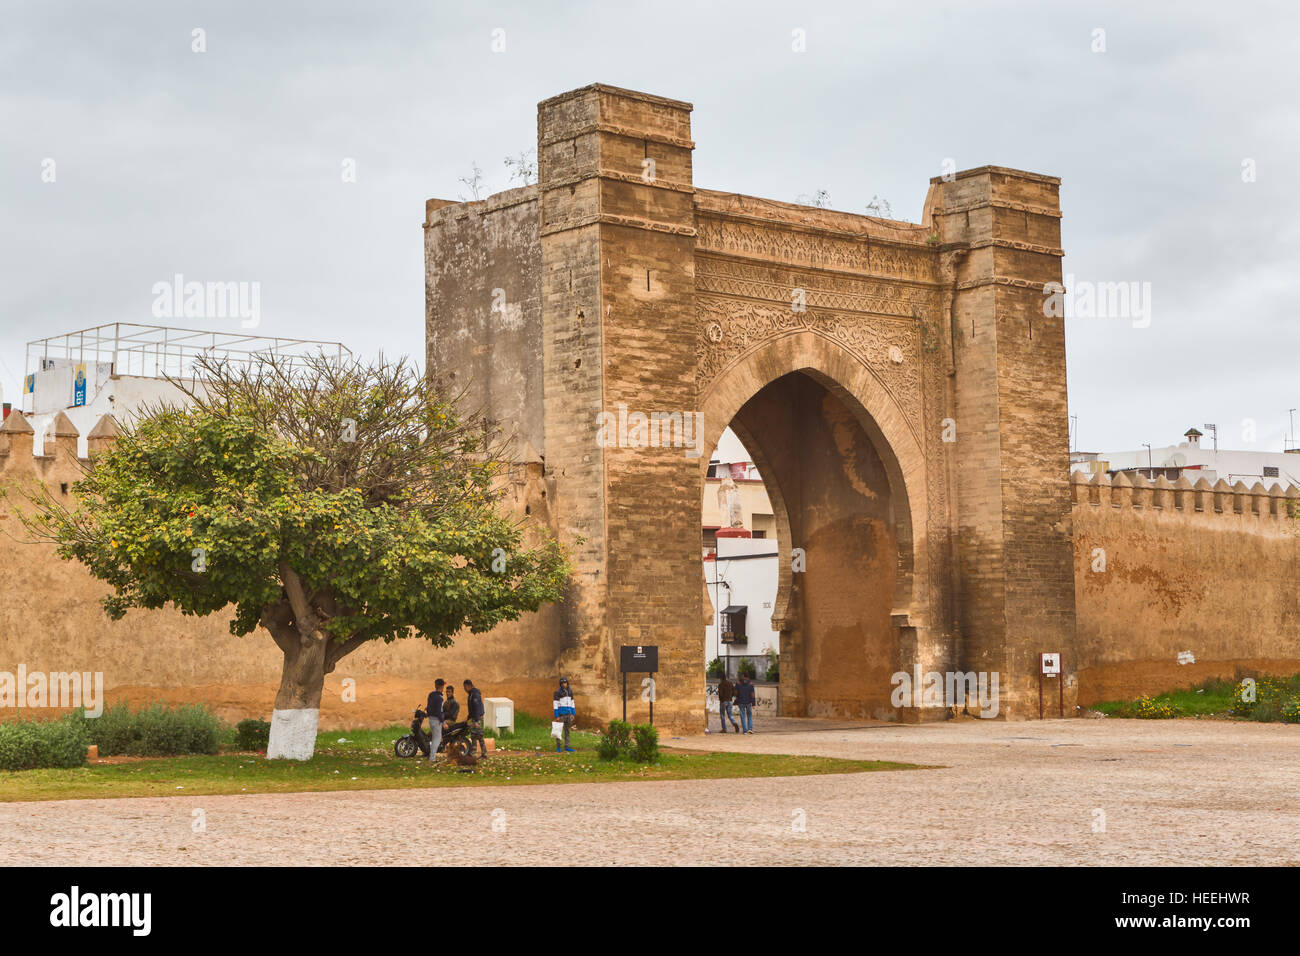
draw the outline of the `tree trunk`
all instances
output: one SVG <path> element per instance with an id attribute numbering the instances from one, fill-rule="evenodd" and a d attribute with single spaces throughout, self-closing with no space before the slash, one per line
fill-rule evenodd
<path id="1" fill-rule="evenodd" d="M 318 633 L 304 639 L 300 636 L 296 645 L 285 649 L 281 683 L 275 701 L 266 759 L 309 760 L 313 755 L 319 720 L 319 710 L 326 670 L 327 643 L 323 635 Z"/>

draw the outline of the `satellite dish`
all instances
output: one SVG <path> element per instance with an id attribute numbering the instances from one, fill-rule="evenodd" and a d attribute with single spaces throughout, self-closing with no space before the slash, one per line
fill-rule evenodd
<path id="1" fill-rule="evenodd" d="M 1187 456 L 1181 453 L 1175 453 L 1166 461 L 1166 466 L 1171 467 L 1176 467 L 1181 468 L 1187 464 Z"/>

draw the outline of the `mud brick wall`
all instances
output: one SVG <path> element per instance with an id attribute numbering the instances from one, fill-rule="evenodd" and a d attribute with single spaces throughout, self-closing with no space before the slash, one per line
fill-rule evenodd
<path id="1" fill-rule="evenodd" d="M 134 706 L 154 700 L 206 703 L 227 720 L 270 716 L 283 657 L 265 630 L 239 638 L 229 633 L 229 613 L 192 618 L 171 609 L 130 611 L 122 621 L 110 621 L 99 602 L 110 591 L 79 564 L 62 560 L 50 543 L 31 543 L 8 502 L 0 502 L 0 669 L 14 674 L 21 663 L 29 673 L 57 671 L 102 672 L 107 702 L 128 699 Z M 369 645 L 346 657 L 327 679 L 321 718 L 323 728 L 373 727 L 408 722 L 413 705 L 424 700 L 437 676 L 459 683 L 468 676 L 489 696 L 510 696 L 526 711 L 548 715 L 559 653 L 558 609 L 548 608 L 480 635 L 462 634 L 452 648 L 438 649 L 417 638 Z M 76 455 L 78 432 L 64 415 L 56 419 L 53 438 L 34 455 L 34 435 L 21 414 L 15 411 L 0 429 L 0 486 L 11 488 L 41 482 L 56 496 L 75 506 L 74 484 L 83 473 Z M 548 521 L 540 464 L 515 468 L 505 487 L 505 507 L 519 517 Z M 112 442 L 117 427 L 105 416 L 87 438 L 91 456 Z M 0 720 L 21 716 L 54 716 L 57 707 L 43 712 L 0 711 Z M 353 684 L 345 699 L 345 678 Z"/>
<path id="2" fill-rule="evenodd" d="M 1233 678 L 1247 672 L 1289 674 L 1300 671 L 1300 562 L 1299 526 L 1291 515 L 1300 501 L 1300 490 L 1219 483 L 1136 479 L 1120 473 L 1113 482 L 1100 474 L 1089 483 L 1079 474 L 1072 476 L 1075 580 L 1081 704 L 1134 697 L 1192 685 L 1209 677 Z"/>

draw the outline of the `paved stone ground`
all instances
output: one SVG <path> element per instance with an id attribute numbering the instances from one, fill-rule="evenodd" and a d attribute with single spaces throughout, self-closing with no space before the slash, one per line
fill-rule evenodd
<path id="1" fill-rule="evenodd" d="M 944 769 L 793 778 L 330 793 L 153 798 L 0 804 L 0 864 L 426 864 L 449 846 L 481 863 L 713 864 L 724 845 L 732 864 L 1014 864 L 1223 865 L 1300 864 L 1300 727 L 1211 721 L 1074 720 L 1027 723 L 967 721 L 925 726 L 866 726 L 807 721 L 808 732 L 700 737 L 667 741 L 671 746 L 889 759 L 944 765 Z M 205 809 L 207 833 L 191 833 L 192 808 Z M 1105 812 L 1105 832 L 1094 832 L 1095 810 Z M 792 827 L 798 810 L 806 817 L 806 833 Z M 505 832 L 491 829 L 496 810 Z"/>

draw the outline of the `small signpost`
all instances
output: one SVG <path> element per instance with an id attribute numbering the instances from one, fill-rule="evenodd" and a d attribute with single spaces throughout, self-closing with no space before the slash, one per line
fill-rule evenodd
<path id="1" fill-rule="evenodd" d="M 627 721 L 627 710 L 626 689 L 628 673 L 649 673 L 653 683 L 653 676 L 657 671 L 658 647 L 654 645 L 637 645 L 635 646 L 622 646 L 620 654 L 620 668 L 622 672 L 623 720 Z M 649 705 L 649 723 L 653 726 L 653 708 L 655 695 L 652 683 Z"/>
<path id="2" fill-rule="evenodd" d="M 1039 654 L 1040 663 L 1039 684 L 1039 716 L 1042 720 L 1044 715 L 1043 694 L 1043 677 L 1056 677 L 1058 684 L 1058 711 L 1060 717 L 1064 718 L 1063 693 L 1063 679 L 1061 675 L 1061 656 L 1059 652 L 1047 652 Z"/>

